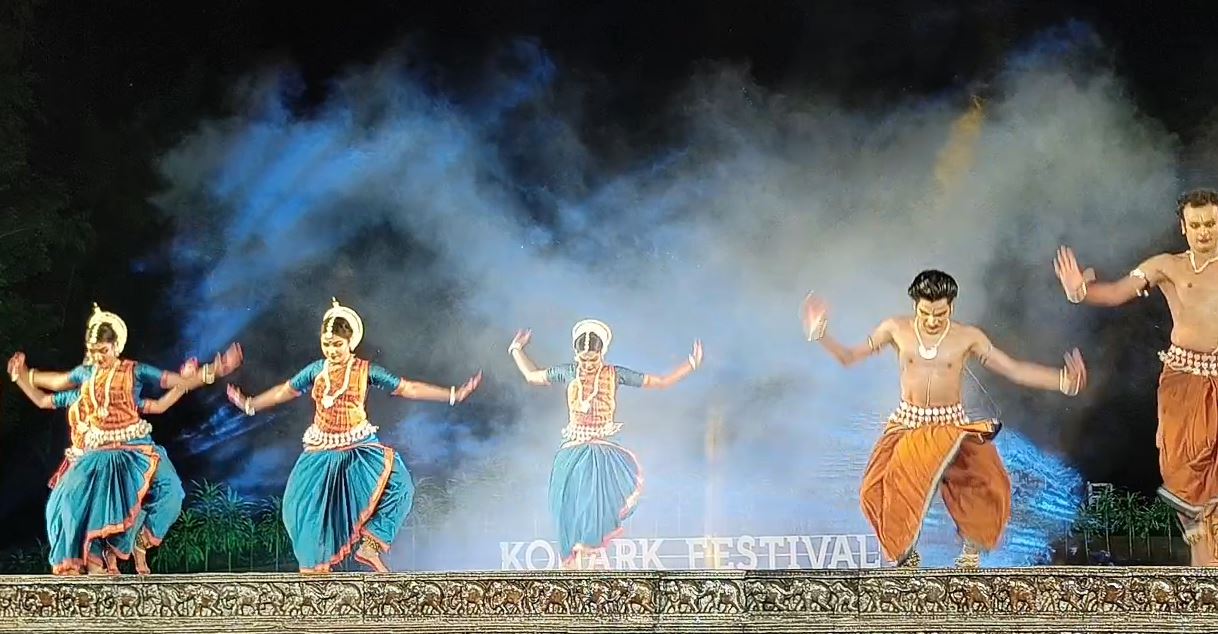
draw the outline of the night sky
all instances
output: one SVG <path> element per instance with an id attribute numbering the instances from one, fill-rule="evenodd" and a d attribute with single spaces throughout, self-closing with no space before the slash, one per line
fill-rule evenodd
<path id="1" fill-rule="evenodd" d="M 312 6 L 297 2 L 72 2 L 7 0 L 0 11 L 0 136 L 0 325 L 0 355 L 27 350 L 33 368 L 62 368 L 79 363 L 81 334 L 91 301 L 100 298 L 118 307 L 137 337 L 128 348 L 134 357 L 172 361 L 180 317 L 165 309 L 173 281 L 164 270 L 142 265 L 169 250 L 169 223 L 148 200 L 160 188 L 154 162 L 200 119 L 226 114 L 232 82 L 264 64 L 288 61 L 301 69 L 297 108 L 306 112 L 324 99 L 333 79 L 351 64 L 371 63 L 392 47 L 405 47 L 428 62 L 427 81 L 458 101 L 494 51 L 516 37 L 533 37 L 563 71 L 587 79 L 582 136 L 611 159 L 621 138 L 634 148 L 665 139 L 663 120 L 652 114 L 681 90 L 692 72 L 711 62 L 746 64 L 758 83 L 773 90 L 817 90 L 852 108 L 867 109 L 971 86 L 991 72 L 1011 48 L 1044 29 L 1079 20 L 1096 30 L 1112 57 L 1109 61 L 1142 111 L 1183 140 L 1205 133 L 1218 99 L 1218 60 L 1212 28 L 1218 13 L 1208 2 L 932 2 L 921 0 L 882 2 L 539 2 L 534 0 L 412 3 L 395 0 Z M 1144 351 L 1166 341 L 1166 308 L 1157 297 L 1119 311 L 1093 312 L 1096 338 L 1118 347 L 1132 340 L 1149 342 L 1130 350 L 1122 381 L 1109 382 L 1093 401 L 1085 429 L 1070 432 L 1097 440 L 1073 443 L 1072 461 L 1088 478 L 1150 492 L 1159 483 L 1153 439 L 1157 361 Z M 0 417 L 0 516 L 19 530 L 4 539 L 25 539 L 40 533 L 46 481 L 65 445 L 62 414 L 37 412 L 4 381 Z M 174 454 L 171 429 L 200 416 L 201 404 L 192 400 L 162 419 L 160 438 Z M 206 460 L 174 460 L 185 481 L 208 475 Z M 1169 200 L 1163 203 L 1164 234 L 1146 239 L 1176 249 Z M 1002 323 L 999 305 L 991 322 L 1031 337 L 1047 323 Z M 1131 266 L 1150 253 L 1127 254 Z"/>

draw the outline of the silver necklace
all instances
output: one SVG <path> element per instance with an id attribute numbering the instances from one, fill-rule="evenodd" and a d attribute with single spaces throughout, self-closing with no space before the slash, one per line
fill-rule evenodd
<path id="1" fill-rule="evenodd" d="M 943 333 L 939 338 L 932 346 L 928 347 L 924 344 L 918 323 L 915 317 L 913 326 L 914 325 L 915 334 L 918 342 L 918 350 L 919 354 L 923 359 L 932 360 L 937 357 L 939 347 L 942 343 L 950 331 L 951 321 L 949 320 Z"/>
<path id="2" fill-rule="evenodd" d="M 1192 271 L 1196 274 L 1203 272 L 1208 266 L 1218 260 L 1218 256 L 1212 257 L 1207 260 L 1198 268 L 1193 250 L 1188 250 L 1188 255 Z"/>
<path id="3" fill-rule="evenodd" d="M 346 365 L 345 375 L 343 384 L 335 393 L 331 394 L 329 392 L 331 385 L 329 376 L 330 364 L 328 359 L 323 363 L 323 389 L 322 404 L 325 409 L 331 408 L 339 397 L 346 392 L 349 386 L 354 362 L 354 355 L 348 361 Z"/>

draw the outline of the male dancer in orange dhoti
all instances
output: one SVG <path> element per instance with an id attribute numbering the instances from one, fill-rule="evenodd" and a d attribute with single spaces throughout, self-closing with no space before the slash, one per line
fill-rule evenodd
<path id="1" fill-rule="evenodd" d="M 1156 255 L 1144 261 L 1123 280 L 1099 284 L 1092 269 L 1081 270 L 1073 251 L 1067 247 L 1060 248 L 1054 268 L 1070 302 L 1101 306 L 1119 306 L 1158 287 L 1166 299 L 1173 322 L 1168 350 L 1159 354 L 1164 366 L 1158 384 L 1158 427 L 1156 441 L 1163 484 L 1158 493 L 1177 510 L 1187 540 L 1192 547 L 1191 559 L 1194 566 L 1218 566 L 1218 435 L 1218 264 L 1218 193 L 1212 190 L 1194 190 L 1179 197 L 1176 209 L 1181 231 L 1190 249 L 1182 253 Z"/>
<path id="2" fill-rule="evenodd" d="M 995 420 L 969 421 L 962 402 L 964 364 L 971 358 L 1017 384 L 1075 396 L 1086 382 L 1086 368 L 1077 349 L 1067 354 L 1061 369 L 1016 360 L 994 346 L 982 330 L 950 319 L 958 289 L 956 281 L 945 272 L 930 270 L 919 273 L 907 291 L 914 302 L 914 315 L 894 317 L 883 321 L 860 347 L 847 348 L 827 334 L 827 309 L 823 301 L 811 295 L 804 302 L 802 318 L 809 341 L 816 340 L 844 366 L 852 365 L 892 345 L 899 359 L 902 402 L 890 416 L 865 470 L 861 492 L 862 511 L 876 533 L 885 556 L 901 566 L 917 567 L 921 561 L 915 549 L 926 513 L 938 488 L 965 546 L 955 565 L 970 568 L 979 566 L 980 553 L 996 548 L 1010 515 L 1011 481 L 991 440 L 1002 424 Z"/>

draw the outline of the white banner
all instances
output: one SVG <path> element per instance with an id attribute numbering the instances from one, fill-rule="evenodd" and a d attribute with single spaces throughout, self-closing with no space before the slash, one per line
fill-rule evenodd
<path id="1" fill-rule="evenodd" d="M 605 551 L 609 568 L 621 570 L 741 569 L 853 569 L 882 567 L 878 541 L 871 535 L 745 536 L 723 537 L 617 539 L 611 542 Z M 543 540 L 500 542 L 501 570 L 544 570 L 561 568 L 561 560 L 556 543 Z M 594 562 L 603 567 L 605 561 Z"/>

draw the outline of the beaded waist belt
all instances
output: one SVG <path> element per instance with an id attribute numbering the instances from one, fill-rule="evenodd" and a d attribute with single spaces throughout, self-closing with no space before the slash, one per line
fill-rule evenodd
<path id="1" fill-rule="evenodd" d="M 962 404 L 939 407 L 921 407 L 902 401 L 899 407 L 889 417 L 889 422 L 900 424 L 908 428 L 915 428 L 934 425 L 965 425 L 970 422 Z"/>
<path id="2" fill-rule="evenodd" d="M 86 448 L 96 448 L 107 445 L 124 443 L 150 435 L 152 430 L 152 425 L 143 419 L 137 422 L 117 429 L 102 430 L 91 426 L 84 434 L 84 444 Z"/>
<path id="3" fill-rule="evenodd" d="M 1172 344 L 1167 351 L 1159 352 L 1158 356 L 1167 367 L 1180 372 L 1209 377 L 1218 376 L 1218 354 L 1197 352 L 1185 349 Z"/>
<path id="4" fill-rule="evenodd" d="M 586 425 L 571 421 L 562 431 L 562 437 L 565 441 L 572 442 L 583 442 L 597 438 L 607 438 L 617 433 L 622 428 L 623 424 L 619 422 L 607 422 L 602 424 Z"/>
<path id="5" fill-rule="evenodd" d="M 65 458 L 70 462 L 74 462 L 78 458 L 83 455 L 84 452 L 83 449 L 76 447 L 70 447 L 65 450 Z"/>
<path id="6" fill-rule="evenodd" d="M 313 449 L 331 449 L 348 446 L 368 438 L 377 432 L 378 428 L 366 420 L 345 432 L 324 432 L 315 424 L 311 425 L 304 434 L 303 441 L 306 448 Z"/>

